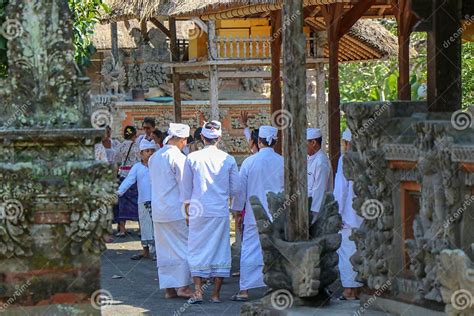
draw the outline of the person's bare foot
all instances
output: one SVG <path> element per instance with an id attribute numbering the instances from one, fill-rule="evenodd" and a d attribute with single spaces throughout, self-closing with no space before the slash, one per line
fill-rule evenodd
<path id="1" fill-rule="evenodd" d="M 175 289 L 173 288 L 169 289 L 165 289 L 165 298 L 168 299 L 174 298 L 178 297 L 178 295 Z"/>
<path id="2" fill-rule="evenodd" d="M 183 298 L 185 298 L 189 299 L 189 298 L 193 297 L 193 293 L 191 289 L 187 286 L 188 287 L 182 287 L 177 290 L 177 296 Z"/>

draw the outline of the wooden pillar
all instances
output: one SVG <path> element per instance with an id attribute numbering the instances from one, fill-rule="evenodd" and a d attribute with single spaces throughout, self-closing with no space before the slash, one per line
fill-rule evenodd
<path id="1" fill-rule="evenodd" d="M 293 20 L 283 28 L 283 65 L 284 89 L 284 109 L 292 115 L 293 125 L 284 129 L 284 142 L 283 149 L 285 160 L 285 194 L 297 198 L 288 210 L 289 214 L 285 234 L 287 241 L 307 240 L 309 236 L 309 218 L 307 183 L 307 143 L 306 138 L 307 118 L 306 95 L 306 73 L 305 36 L 303 32 L 303 0 L 284 0 L 283 19 Z"/>
<path id="2" fill-rule="evenodd" d="M 365 13 L 377 0 L 365 0 L 357 2 L 351 9 L 344 13 L 344 7 L 343 3 L 336 3 L 328 5 L 323 5 L 321 11 L 324 17 L 328 35 L 329 53 L 329 98 L 328 102 L 329 122 L 329 156 L 333 170 L 337 170 L 337 165 L 340 154 L 340 145 L 341 139 L 340 122 L 341 118 L 340 111 L 339 69 L 339 56 L 340 40 L 350 29 Z"/>
<path id="3" fill-rule="evenodd" d="M 398 24 L 398 29 L 397 27 L 399 49 L 398 54 L 398 65 L 399 69 L 398 86 L 398 100 L 411 100 L 410 69 L 410 36 L 416 19 L 411 10 L 408 0 L 391 0 L 391 6 Z"/>
<path id="4" fill-rule="evenodd" d="M 318 63 L 315 68 L 316 74 L 316 105 L 317 125 L 322 131 L 324 135 L 329 135 L 328 128 L 328 113 L 327 109 L 326 88 L 326 79 L 327 75 L 325 70 L 324 63 Z M 316 50 L 317 58 L 324 58 L 324 47 L 327 42 L 327 34 L 320 32 L 316 32 Z"/>
<path id="5" fill-rule="evenodd" d="M 343 3 L 337 3 L 329 5 L 325 5 L 322 10 L 324 15 L 327 27 L 329 50 L 329 89 L 328 112 L 329 119 L 328 123 L 329 135 L 322 135 L 329 139 L 329 156 L 333 170 L 337 170 L 337 164 L 340 154 L 340 141 L 341 137 L 340 124 L 341 117 L 340 112 L 340 101 L 339 78 L 339 69 L 340 23 L 342 19 L 343 9 Z"/>
<path id="6" fill-rule="evenodd" d="M 177 73 L 175 68 L 173 68 L 172 77 L 173 89 L 174 111 L 175 118 L 175 122 L 180 123 L 182 120 L 181 93 L 180 86 L 180 77 L 179 73 Z M 173 62 L 179 62 L 179 48 L 177 44 L 176 22 L 174 18 L 170 17 L 169 20 L 170 44 L 171 56 Z"/>
<path id="7" fill-rule="evenodd" d="M 210 74 L 209 78 L 210 82 L 210 87 L 209 91 L 210 95 L 211 115 L 211 120 L 219 120 L 219 80 L 217 64 L 210 67 Z M 208 22 L 208 37 L 209 55 L 208 57 L 209 61 L 215 60 L 217 57 L 217 49 L 215 41 L 216 32 L 215 21 L 210 19 Z"/>
<path id="8" fill-rule="evenodd" d="M 432 5 L 432 28 L 428 35 L 428 107 L 430 112 L 448 112 L 455 111 L 461 108 L 462 95 L 461 86 L 461 55 L 462 45 L 460 36 L 452 36 L 458 33 L 461 28 L 461 0 L 449 0 L 443 1 L 433 0 Z"/>
<path id="9" fill-rule="evenodd" d="M 271 11 L 270 15 L 271 23 L 271 32 L 272 36 L 271 47 L 271 57 L 272 61 L 271 74 L 271 110 L 272 114 L 282 110 L 282 103 L 281 72 L 281 64 L 280 66 L 281 52 L 282 38 L 281 34 L 282 30 L 282 10 L 277 10 L 275 11 Z M 279 127 L 279 135 L 277 144 L 275 145 L 275 149 L 278 153 L 282 154 L 282 141 L 283 143 L 282 134 Z"/>
<path id="10" fill-rule="evenodd" d="M 111 32 L 111 52 L 113 57 L 116 63 L 119 59 L 119 55 L 118 38 L 117 22 L 113 22 L 110 24 Z"/>

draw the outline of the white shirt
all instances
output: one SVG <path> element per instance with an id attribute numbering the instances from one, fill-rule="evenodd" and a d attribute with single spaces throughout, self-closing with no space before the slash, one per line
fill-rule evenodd
<path id="1" fill-rule="evenodd" d="M 186 158 L 179 148 L 173 145 L 165 145 L 150 157 L 149 164 L 152 188 L 152 217 L 154 222 L 170 222 L 185 219 L 183 210 L 182 187 L 181 189 L 184 166 Z"/>
<path id="2" fill-rule="evenodd" d="M 256 225 L 256 220 L 250 202 L 250 196 L 257 196 L 262 204 L 270 219 L 273 219 L 268 209 L 267 192 L 273 192 L 278 193 L 284 190 L 284 161 L 282 156 L 278 154 L 271 148 L 262 148 L 259 152 L 245 159 L 241 166 L 240 171 L 241 188 L 240 193 L 233 202 L 232 210 L 241 211 L 245 208 L 244 225 Z"/>
<path id="3" fill-rule="evenodd" d="M 149 168 L 140 162 L 133 165 L 133 166 L 127 176 L 121 184 L 118 189 L 118 193 L 121 197 L 134 183 L 137 183 L 138 191 L 138 203 L 143 203 L 151 201 L 151 184 L 150 179 Z"/>
<path id="4" fill-rule="evenodd" d="M 321 149 L 313 155 L 308 157 L 308 197 L 312 197 L 311 212 L 319 212 L 323 202 L 325 194 L 333 191 L 333 174 L 331 166 L 328 157 Z"/>
<path id="5" fill-rule="evenodd" d="M 334 195 L 335 199 L 338 203 L 339 207 L 339 211 L 341 215 L 344 224 L 344 228 L 358 228 L 364 220 L 357 215 L 352 206 L 354 196 L 353 187 L 353 182 L 347 180 L 343 173 L 343 156 L 341 155 L 338 162 L 338 168 L 336 173 L 335 182 Z"/>
<path id="6" fill-rule="evenodd" d="M 183 182 L 183 188 L 184 198 L 192 203 L 190 207 L 194 209 L 193 215 L 201 217 L 222 217 L 229 216 L 229 198 L 237 195 L 240 187 L 240 183 L 237 164 L 234 158 L 215 146 L 211 145 L 201 150 L 190 153 L 187 157 L 184 171 Z"/>

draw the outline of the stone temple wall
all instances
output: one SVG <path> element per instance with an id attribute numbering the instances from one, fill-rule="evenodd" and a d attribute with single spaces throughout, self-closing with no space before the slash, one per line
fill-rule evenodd
<path id="1" fill-rule="evenodd" d="M 472 229 L 474 222 L 474 133 L 471 111 L 458 111 L 454 113 L 428 113 L 424 103 L 410 102 L 345 103 L 342 108 L 346 114 L 348 126 L 353 134 L 351 151 L 345 156 L 345 175 L 354 181 L 355 198 L 353 204 L 354 208 L 364 221 L 360 228 L 353 231 L 352 237 L 357 246 L 357 251 L 351 259 L 360 281 L 367 285 L 370 295 L 424 307 L 432 311 L 444 311 L 450 315 L 473 315 L 474 281 L 474 233 Z"/>
<path id="2" fill-rule="evenodd" d="M 14 312 L 15 305 L 30 306 L 65 303 L 76 304 L 88 314 L 99 314 L 100 284 L 100 253 L 106 248 L 102 237 L 111 232 L 112 211 L 111 206 L 114 201 L 115 175 L 108 165 L 95 161 L 93 151 L 94 144 L 99 141 L 103 131 L 91 127 L 88 80 L 77 76 L 72 49 L 72 23 L 67 0 L 26 1 L 10 0 L 7 8 L 8 78 L 0 80 L 0 306 L 0 311 Z"/>

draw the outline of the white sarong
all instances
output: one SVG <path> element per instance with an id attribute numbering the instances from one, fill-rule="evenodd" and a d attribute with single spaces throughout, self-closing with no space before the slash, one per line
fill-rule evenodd
<path id="1" fill-rule="evenodd" d="M 143 247 L 149 247 L 151 248 L 155 246 L 154 240 L 153 227 L 152 217 L 151 210 L 151 205 L 149 201 L 145 203 L 138 203 L 138 210 L 140 229 L 141 239 L 141 243 Z M 147 208 L 146 204 L 150 205 Z"/>
<path id="2" fill-rule="evenodd" d="M 192 283 L 187 258 L 187 250 L 188 228 L 185 220 L 177 220 L 179 221 L 165 222 L 154 222 L 155 240 L 156 244 L 157 260 L 158 274 L 160 289 L 175 288 L 186 286 Z"/>
<path id="3" fill-rule="evenodd" d="M 189 225 L 188 252 L 188 259 L 192 277 L 201 277 L 205 278 L 216 277 L 230 277 L 231 259 L 230 236 L 230 226 L 229 217 L 198 217 L 194 218 L 190 218 Z"/>
<path id="4" fill-rule="evenodd" d="M 240 290 L 245 290 L 262 287 L 266 286 L 263 280 L 263 267 L 264 267 L 262 251 L 260 243 L 258 229 L 256 225 L 244 225 L 244 229 L 241 252 L 240 271 Z"/>
<path id="5" fill-rule="evenodd" d="M 352 265 L 350 261 L 350 257 L 354 254 L 356 250 L 356 246 L 354 242 L 348 239 L 352 232 L 351 228 L 343 228 L 341 231 L 342 238 L 341 247 L 338 249 L 339 261 L 338 265 L 340 273 L 341 283 L 344 288 L 355 288 L 363 286 L 361 283 L 355 281 L 357 274 L 353 269 Z"/>

